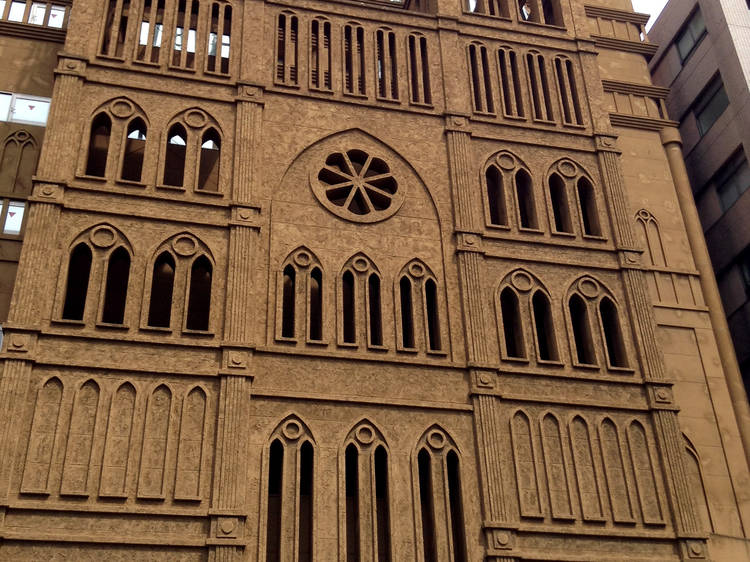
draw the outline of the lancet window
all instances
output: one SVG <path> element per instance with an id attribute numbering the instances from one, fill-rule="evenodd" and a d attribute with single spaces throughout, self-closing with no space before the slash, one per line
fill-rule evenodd
<path id="1" fill-rule="evenodd" d="M 495 114 L 494 99 L 492 88 L 492 78 L 491 76 L 487 49 L 483 44 L 472 42 L 468 47 L 469 68 L 470 72 L 473 105 L 474 111 L 478 113 L 491 114 Z"/>
<path id="2" fill-rule="evenodd" d="M 315 18 L 311 21 L 310 36 L 310 88 L 320 90 L 331 90 L 332 86 L 331 67 L 332 67 L 331 50 L 331 22 L 322 18 Z"/>
<path id="3" fill-rule="evenodd" d="M 498 51 L 498 63 L 500 82 L 501 103 L 504 117 L 521 118 L 525 116 L 523 104 L 523 97 L 517 52 L 509 47 L 501 47 Z"/>
<path id="4" fill-rule="evenodd" d="M 555 71 L 563 118 L 564 123 L 570 125 L 583 125 L 583 120 L 576 78 L 572 62 L 568 57 L 557 56 L 554 60 Z"/>
<path id="5" fill-rule="evenodd" d="M 14 132 L 6 137 L 0 149 L 0 189 L 7 193 L 31 194 L 32 178 L 36 170 L 38 158 L 38 143 L 29 132 L 22 129 Z"/>
<path id="6" fill-rule="evenodd" d="M 398 349 L 406 351 L 414 351 L 425 350 L 429 352 L 439 352 L 443 350 L 440 316 L 441 307 L 437 281 L 435 276 L 424 263 L 419 260 L 413 260 L 403 268 L 396 281 L 397 307 L 397 318 Z"/>
<path id="7" fill-rule="evenodd" d="M 419 104 L 432 105 L 432 100 L 429 67 L 428 49 L 427 40 L 424 36 L 418 33 L 413 33 L 408 36 L 408 55 L 409 59 L 408 63 L 409 75 L 410 99 L 412 103 Z"/>
<path id="8" fill-rule="evenodd" d="M 376 76 L 377 80 L 377 97 L 396 102 L 399 98 L 398 73 L 398 67 L 396 43 L 396 33 L 386 27 L 375 31 Z"/>
<path id="9" fill-rule="evenodd" d="M 283 263 L 279 275 L 277 287 L 278 303 L 276 309 L 277 318 L 276 325 L 276 339 L 313 343 L 322 342 L 324 338 L 323 328 L 325 307 L 323 302 L 326 300 L 323 269 L 317 257 L 307 248 L 298 248 L 289 255 Z"/>
<path id="10" fill-rule="evenodd" d="M 551 226 L 554 233 L 575 234 L 591 237 L 601 237 L 603 233 L 598 210 L 597 195 L 592 181 L 586 171 L 576 163 L 567 159 L 562 159 L 554 164 L 549 170 L 548 181 Z M 573 206 L 577 206 L 576 212 L 573 211 Z"/>
<path id="11" fill-rule="evenodd" d="M 552 105 L 552 100 L 546 60 L 542 54 L 536 51 L 530 51 L 526 56 L 527 73 L 531 95 L 533 118 L 539 121 L 554 121 L 554 116 Z"/>
<path id="12" fill-rule="evenodd" d="M 487 226 L 508 227 L 513 226 L 522 230 L 539 230 L 539 223 L 534 188 L 531 176 L 525 164 L 513 154 L 506 151 L 502 151 L 493 157 L 485 169 L 484 179 L 486 192 L 485 203 Z"/>
<path id="13" fill-rule="evenodd" d="M 346 24 L 343 28 L 343 61 L 344 83 L 344 93 L 352 95 L 365 96 L 367 92 L 366 90 L 365 65 L 365 34 L 364 29 L 361 25 L 352 23 L 353 24 Z"/>
<path id="14" fill-rule="evenodd" d="M 285 12 L 278 15 L 277 24 L 276 59 L 276 82 L 285 85 L 298 85 L 298 80 L 299 50 L 298 52 L 299 21 L 297 16 L 289 12 Z"/>
<path id="15" fill-rule="evenodd" d="M 339 341 L 345 345 L 358 345 L 365 342 L 368 347 L 381 347 L 383 343 L 381 276 L 377 268 L 369 258 L 362 254 L 358 254 L 350 259 L 343 268 L 340 279 L 340 320 Z"/>

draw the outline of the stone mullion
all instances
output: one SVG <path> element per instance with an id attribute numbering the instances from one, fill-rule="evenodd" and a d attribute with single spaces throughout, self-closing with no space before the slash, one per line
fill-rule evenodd
<path id="1" fill-rule="evenodd" d="M 229 241 L 229 263 L 234 265 L 229 270 L 227 285 L 227 291 L 225 317 L 225 340 L 231 344 L 244 345 L 250 344 L 253 339 L 251 320 L 253 315 L 248 314 L 252 294 L 253 280 L 254 252 L 258 235 L 255 229 L 245 226 L 235 225 L 231 227 Z"/>
<path id="2" fill-rule="evenodd" d="M 31 362 L 17 359 L 5 359 L 0 383 L 0 402 L 3 406 L 0 416 L 0 422 L 5 429 L 14 426 L 17 420 L 22 419 L 25 405 L 31 371 Z M 8 497 L 12 471 L 17 455 L 16 451 L 18 442 L 22 435 L 20 431 L 3 431 L 0 437 L 0 507 L 7 506 Z M 15 343 L 11 340 L 11 346 Z"/>
<path id="3" fill-rule="evenodd" d="M 651 305 L 647 297 L 645 276 L 638 267 L 639 259 L 627 204 L 624 184 L 614 138 L 601 136 L 598 140 L 599 155 L 606 195 L 610 208 L 615 239 L 621 258 L 623 283 L 633 322 L 641 361 L 646 390 L 650 405 L 652 422 L 659 445 L 673 520 L 679 538 L 696 539 L 701 536 L 684 464 L 684 450 L 677 417 L 677 409 L 673 401 L 671 385 L 665 380 L 665 365 L 656 342 L 656 322 Z M 696 548 L 697 541 L 693 540 L 690 548 Z M 700 550 L 705 551 L 705 545 L 700 545 Z"/>
<path id="4" fill-rule="evenodd" d="M 236 126 L 234 144 L 235 149 L 234 160 L 233 199 L 241 204 L 247 204 L 251 202 L 256 191 L 257 180 L 256 175 L 257 154 L 261 139 L 263 104 L 261 99 L 263 90 L 255 86 L 243 85 L 240 92 L 241 97 L 236 104 Z"/>
<path id="5" fill-rule="evenodd" d="M 468 132 L 449 128 L 446 134 L 448 143 L 449 165 L 453 198 L 455 227 L 457 231 L 474 231 L 474 217 L 472 212 L 471 197 L 472 184 L 469 172 L 468 155 L 470 138 Z M 452 120 L 451 127 L 464 127 L 467 120 L 463 117 L 447 117 Z"/>

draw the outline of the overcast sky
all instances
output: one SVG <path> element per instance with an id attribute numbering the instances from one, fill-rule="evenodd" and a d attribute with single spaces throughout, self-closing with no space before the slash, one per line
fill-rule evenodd
<path id="1" fill-rule="evenodd" d="M 651 14 L 651 18 L 645 28 L 648 30 L 654 22 L 664 6 L 667 2 L 667 0 L 632 0 L 633 7 L 636 12 Z M 678 1 L 685 1 L 683 0 L 675 0 Z"/>

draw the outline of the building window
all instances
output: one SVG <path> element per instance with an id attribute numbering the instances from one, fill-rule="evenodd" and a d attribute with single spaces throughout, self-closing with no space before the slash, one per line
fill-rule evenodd
<path id="1" fill-rule="evenodd" d="M 322 19 L 314 19 L 311 23 L 310 46 L 310 84 L 312 89 L 327 90 L 331 90 L 331 23 Z"/>
<path id="2" fill-rule="evenodd" d="M 380 29 L 376 31 L 376 59 L 377 97 L 384 99 L 394 101 L 399 100 L 398 81 L 398 69 L 396 51 L 396 36 L 393 31 L 386 29 Z"/>
<path id="3" fill-rule="evenodd" d="M 26 204 L 24 201 L 1 200 L 3 205 L 2 222 L 2 234 L 13 236 L 17 236 L 21 234 Z"/>
<path id="4" fill-rule="evenodd" d="M 473 97 L 474 111 L 478 113 L 494 114 L 494 99 L 492 89 L 492 79 L 490 73 L 487 50 L 484 45 L 472 43 L 468 48 L 470 74 Z"/>
<path id="5" fill-rule="evenodd" d="M 343 40 L 344 70 L 344 89 L 347 94 L 366 96 L 365 67 L 364 27 L 357 25 L 346 25 L 344 28 Z"/>
<path id="6" fill-rule="evenodd" d="M 283 13 L 278 16 L 277 33 L 276 74 L 276 82 L 285 85 L 296 85 L 298 78 L 298 20 L 297 16 L 287 13 Z"/>
<path id="7" fill-rule="evenodd" d="M 709 84 L 698 97 L 693 107 L 693 113 L 695 116 L 700 135 L 704 136 L 723 113 L 729 103 L 721 78 L 718 74 Z"/>
<path id="8" fill-rule="evenodd" d="M 534 51 L 527 53 L 526 57 L 528 77 L 530 86 L 533 115 L 534 120 L 545 121 L 553 121 L 554 117 L 552 107 L 549 82 L 546 62 L 544 56 L 537 52 Z"/>
<path id="9" fill-rule="evenodd" d="M 747 247 L 742 253 L 738 259 L 740 270 L 742 275 L 742 279 L 746 295 L 750 299 L 750 247 Z"/>
<path id="10" fill-rule="evenodd" d="M 681 62 L 684 62 L 693 51 L 707 33 L 704 21 L 700 10 L 696 10 L 681 32 L 678 35 L 675 40 L 675 45 Z"/>
<path id="11" fill-rule="evenodd" d="M 742 150 L 740 150 L 719 170 L 714 181 L 719 198 L 722 211 L 727 211 L 750 186 L 750 168 Z"/>
<path id="12" fill-rule="evenodd" d="M 410 34 L 408 38 L 408 54 L 409 60 L 408 64 L 409 76 L 409 81 L 412 103 L 430 105 L 432 102 L 430 86 L 428 53 L 427 48 L 427 41 L 425 37 L 419 34 Z"/>
<path id="13" fill-rule="evenodd" d="M 41 126 L 45 126 L 47 121 L 51 100 L 48 98 L 44 98 L 6 92 L 0 92 L 0 121 L 7 121 Z"/>
<path id="14" fill-rule="evenodd" d="M 498 50 L 498 56 L 500 79 L 500 84 L 501 102 L 503 113 L 506 117 L 513 117 L 524 118 L 524 113 L 518 62 L 516 52 L 508 47 L 503 47 Z"/>
<path id="15" fill-rule="evenodd" d="M 304 248 L 297 248 L 283 262 L 278 281 L 277 322 L 276 334 L 278 339 L 314 343 L 320 343 L 323 339 L 324 302 L 325 296 L 324 276 L 321 264 L 311 251 Z"/>
<path id="16" fill-rule="evenodd" d="M 21 1 L 19 0 L 13 1 L 6 7 L 7 3 L 6 0 L 0 0 L 0 18 L 12 22 L 25 23 L 58 29 L 62 29 L 65 25 L 66 7 L 62 5 L 53 4 L 48 2 L 32 2 L 28 0 Z"/>
<path id="17" fill-rule="evenodd" d="M 68 276 L 63 309 L 62 318 L 65 319 L 82 321 L 83 317 L 88 289 L 89 279 L 92 261 L 92 255 L 91 250 L 88 245 L 84 243 L 80 243 L 75 247 L 70 256 L 68 268 Z"/>

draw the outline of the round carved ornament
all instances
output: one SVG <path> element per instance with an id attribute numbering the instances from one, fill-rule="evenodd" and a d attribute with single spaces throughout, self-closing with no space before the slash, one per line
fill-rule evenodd
<path id="1" fill-rule="evenodd" d="M 339 217 L 355 222 L 372 223 L 384 220 L 395 214 L 403 203 L 404 194 L 388 164 L 381 158 L 374 156 L 363 150 L 357 149 L 331 153 L 321 168 L 311 176 L 311 187 L 315 196 L 324 207 Z"/>

